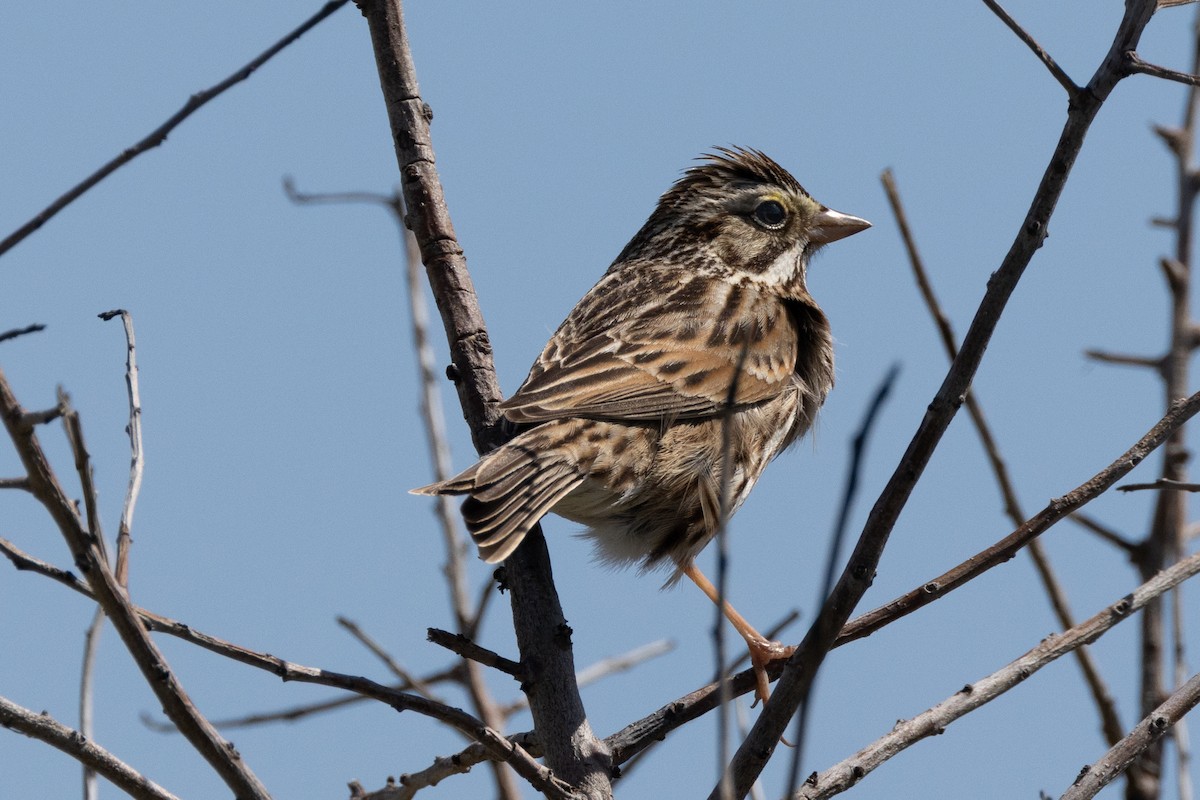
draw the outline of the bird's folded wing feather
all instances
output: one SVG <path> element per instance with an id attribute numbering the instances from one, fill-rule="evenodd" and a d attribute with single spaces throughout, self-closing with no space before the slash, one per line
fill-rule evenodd
<path id="1" fill-rule="evenodd" d="M 606 308 L 585 298 L 550 341 L 519 391 L 501 406 L 506 416 L 516 422 L 535 422 L 564 417 L 583 417 L 635 421 L 712 416 L 726 405 L 732 389 L 734 405 L 750 404 L 773 398 L 787 388 L 797 360 L 797 331 L 783 301 L 751 286 L 709 280 L 705 293 L 685 291 L 686 285 L 656 297 L 639 296 L 640 302 Z"/>

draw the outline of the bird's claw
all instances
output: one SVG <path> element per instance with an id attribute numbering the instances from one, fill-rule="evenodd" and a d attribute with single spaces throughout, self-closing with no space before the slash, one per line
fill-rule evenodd
<path id="1" fill-rule="evenodd" d="M 755 701 L 752 707 L 760 702 L 765 703 L 770 698 L 769 681 L 767 667 L 772 661 L 789 658 L 795 651 L 797 647 L 785 645 L 779 642 L 762 639 L 747 639 L 752 666 L 756 679 Z"/>

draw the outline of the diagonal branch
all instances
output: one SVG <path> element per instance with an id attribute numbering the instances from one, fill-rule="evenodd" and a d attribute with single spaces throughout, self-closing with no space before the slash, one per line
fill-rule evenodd
<path id="1" fill-rule="evenodd" d="M 1021 39 L 1047 68 L 1053 76 L 1067 92 L 1069 98 L 1073 100 L 1078 93 L 1080 89 L 1042 46 L 1009 15 L 1005 9 L 995 0 L 982 0 L 992 10 L 1017 37 Z"/>
<path id="2" fill-rule="evenodd" d="M 33 233 L 62 210 L 115 171 L 139 155 L 162 144 L 172 130 L 207 103 L 231 87 L 246 79 L 275 55 L 343 5 L 348 0 L 329 0 L 318 12 L 254 59 L 218 84 L 190 96 L 182 108 L 142 139 L 119 154 L 53 202 L 42 211 L 0 242 L 0 256 Z"/>
<path id="3" fill-rule="evenodd" d="M 1200 75 L 1181 72 L 1149 63 L 1141 59 L 1135 51 L 1131 50 L 1125 54 L 1127 66 L 1130 72 L 1144 74 L 1192 86 L 1200 86 Z"/>
<path id="4" fill-rule="evenodd" d="M 0 725 L 50 745 L 103 776 L 124 792 L 139 800 L 177 800 L 176 796 L 165 790 L 80 732 L 63 725 L 44 712 L 36 713 L 0 696 Z"/>
<path id="5" fill-rule="evenodd" d="M 1062 795 L 1061 800 L 1086 800 L 1093 797 L 1105 786 L 1131 766 L 1133 760 L 1155 743 L 1188 712 L 1200 704 L 1200 673 L 1190 679 L 1137 725 L 1129 734 L 1092 765 L 1085 767 L 1070 789 Z M 1198 556 L 1194 556 L 1176 566 L 1194 562 Z"/>

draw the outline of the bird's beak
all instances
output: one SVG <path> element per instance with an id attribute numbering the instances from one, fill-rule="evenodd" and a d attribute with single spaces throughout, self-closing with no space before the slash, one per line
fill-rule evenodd
<path id="1" fill-rule="evenodd" d="M 816 244 L 827 244 L 847 237 L 871 227 L 871 223 L 863 219 L 830 209 L 824 209 L 812 218 L 812 231 L 810 235 L 810 241 Z"/>

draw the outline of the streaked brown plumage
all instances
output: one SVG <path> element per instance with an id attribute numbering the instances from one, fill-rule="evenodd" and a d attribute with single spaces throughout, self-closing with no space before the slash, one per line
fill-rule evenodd
<path id="1" fill-rule="evenodd" d="M 604 562 L 673 568 L 671 582 L 687 574 L 715 600 L 711 585 L 694 567 L 694 558 L 714 537 L 720 520 L 722 480 L 728 468 L 729 514 L 740 506 L 769 461 L 808 430 L 834 381 L 832 340 L 827 320 L 805 287 L 807 261 L 817 247 L 865 229 L 870 223 L 819 205 L 788 172 L 758 150 L 722 149 L 687 171 L 662 198 L 647 222 L 553 335 L 518 392 L 501 406 L 506 418 L 528 428 L 455 478 L 413 491 L 424 494 L 467 494 L 462 513 L 484 559 L 495 563 L 508 557 L 536 522 L 549 511 L 586 525 Z M 767 642 L 726 604 L 727 615 L 750 644 L 760 676 L 760 697 L 766 694 L 765 662 L 788 651 Z"/>

